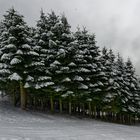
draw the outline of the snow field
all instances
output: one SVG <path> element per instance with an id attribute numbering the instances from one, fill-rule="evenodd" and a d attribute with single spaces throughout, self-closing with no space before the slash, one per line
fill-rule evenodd
<path id="1" fill-rule="evenodd" d="M 0 102 L 0 140 L 139 140 L 140 138 L 140 127 L 138 126 L 131 126 L 115 124 L 97 121 L 90 119 L 81 119 L 71 116 L 52 115 L 43 113 L 35 112 L 23 111 L 18 108 L 15 108 L 6 102 Z"/>

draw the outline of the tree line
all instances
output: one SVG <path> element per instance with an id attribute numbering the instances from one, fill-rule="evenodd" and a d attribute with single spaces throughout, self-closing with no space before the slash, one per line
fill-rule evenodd
<path id="1" fill-rule="evenodd" d="M 65 15 L 57 15 L 53 11 L 47 14 L 45 14 L 41 9 L 40 17 L 35 27 L 29 27 L 25 21 L 23 15 L 19 14 L 13 7 L 5 13 L 0 23 L 0 89 L 2 93 L 9 96 L 15 106 L 20 105 L 22 109 L 30 108 L 31 109 L 37 109 L 47 111 L 73 114 L 77 114 L 81 116 L 88 116 L 99 119 L 123 123 L 131 123 L 137 119 L 139 119 L 140 111 L 140 89 L 138 77 L 135 72 L 135 69 L 132 62 L 129 57 L 125 62 L 119 53 L 116 56 L 112 50 L 113 49 L 101 48 L 96 45 L 95 34 L 90 33 L 86 28 L 78 29 L 74 32 L 71 31 L 71 27 L 66 18 Z"/>

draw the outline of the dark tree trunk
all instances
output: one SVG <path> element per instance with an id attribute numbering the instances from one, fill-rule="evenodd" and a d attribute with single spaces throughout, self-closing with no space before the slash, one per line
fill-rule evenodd
<path id="1" fill-rule="evenodd" d="M 27 103 L 26 99 L 27 101 L 27 96 L 25 90 L 23 86 L 23 84 L 20 80 L 20 97 L 21 105 L 20 103 L 21 109 L 25 110 L 26 108 L 26 101 Z"/>

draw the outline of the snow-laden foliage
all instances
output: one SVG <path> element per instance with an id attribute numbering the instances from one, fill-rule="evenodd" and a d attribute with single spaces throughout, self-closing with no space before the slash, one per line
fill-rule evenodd
<path id="1" fill-rule="evenodd" d="M 13 73 L 13 74 L 9 76 L 9 78 L 12 82 L 12 80 L 18 81 L 22 80 L 21 75 L 20 77 L 17 73 Z"/>
<path id="2" fill-rule="evenodd" d="M 46 100 L 50 99 L 52 109 L 55 104 L 57 104 L 59 99 L 61 109 L 63 108 L 61 102 L 64 100 L 69 103 L 69 107 L 74 104 L 79 108 L 82 103 L 83 108 L 89 106 L 90 109 L 94 110 L 92 114 L 100 116 L 100 112 L 107 112 L 116 116 L 120 114 L 140 115 L 140 85 L 132 63 L 129 58 L 125 63 L 120 55 L 116 57 L 113 52 L 113 51 L 106 48 L 100 49 L 96 44 L 95 35 L 87 31 L 86 28 L 81 29 L 77 28 L 76 32 L 71 32 L 69 23 L 64 15 L 59 16 L 52 12 L 46 15 L 42 10 L 40 16 L 35 28 L 29 28 L 20 14 L 12 8 L 13 9 L 8 10 L 0 24 L 0 81 L 1 89 L 8 93 L 15 92 L 17 93 L 17 88 L 19 91 L 19 86 L 22 82 L 24 88 L 26 89 L 30 98 L 28 102 L 32 104 L 38 100 L 38 104 L 43 104 Z M 72 108 L 69 108 L 69 112 L 71 113 Z M 55 103 L 52 103 L 54 98 Z M 88 109 L 87 112 L 91 113 Z"/>
<path id="3" fill-rule="evenodd" d="M 10 63 L 10 65 L 15 65 L 22 62 L 21 61 L 21 60 L 17 58 L 13 58 Z"/>

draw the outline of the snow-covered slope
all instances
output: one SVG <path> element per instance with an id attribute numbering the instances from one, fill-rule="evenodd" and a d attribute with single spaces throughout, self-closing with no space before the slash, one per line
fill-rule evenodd
<path id="1" fill-rule="evenodd" d="M 140 140 L 140 127 L 138 126 L 128 126 L 109 123 L 102 122 L 88 119 L 80 119 L 73 117 L 63 116 L 63 117 L 59 115 L 51 115 L 40 113 L 35 112 L 21 111 L 20 109 L 12 107 L 6 102 L 4 102 L 0 101 L 0 140 Z"/>

